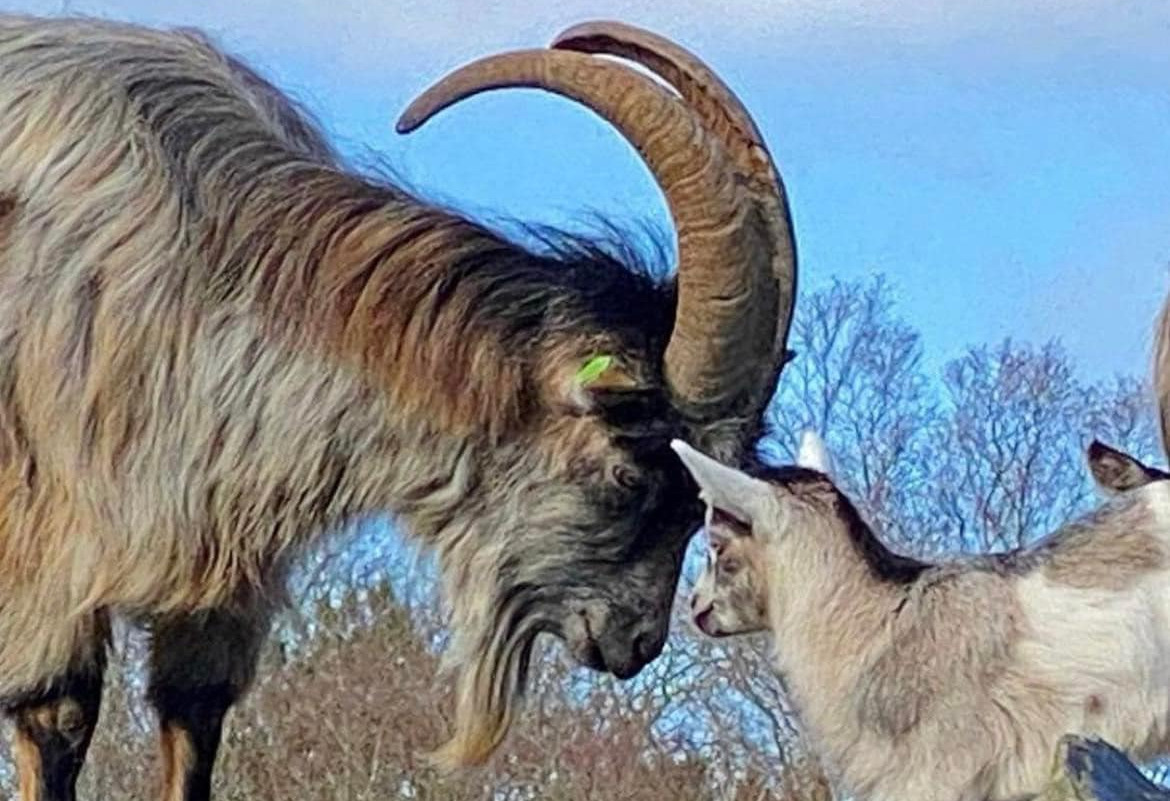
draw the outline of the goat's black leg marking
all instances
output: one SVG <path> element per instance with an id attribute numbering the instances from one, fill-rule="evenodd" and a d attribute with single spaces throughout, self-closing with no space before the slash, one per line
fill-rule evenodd
<path id="1" fill-rule="evenodd" d="M 97 654 L 83 661 L 42 690 L 4 701 L 4 711 L 13 721 L 15 732 L 13 752 L 18 774 L 20 801 L 75 801 L 77 781 L 99 718 L 105 662 L 105 644 L 104 640 Z"/>
<path id="2" fill-rule="evenodd" d="M 261 645 L 267 629 L 267 616 L 258 610 L 217 610 L 158 622 L 152 642 L 150 700 L 158 715 L 163 772 L 162 798 L 166 801 L 210 801 L 214 766 L 221 740 L 223 724 L 228 711 L 244 693 L 253 679 Z"/>

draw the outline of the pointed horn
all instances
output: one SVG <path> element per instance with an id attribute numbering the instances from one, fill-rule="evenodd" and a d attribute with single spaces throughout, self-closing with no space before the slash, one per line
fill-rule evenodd
<path id="1" fill-rule="evenodd" d="M 724 146 L 737 171 L 747 182 L 753 199 L 761 210 L 771 249 L 771 271 L 778 293 L 776 317 L 768 321 L 775 324 L 775 337 L 772 349 L 774 371 L 765 373 L 764 380 L 771 384 L 788 359 L 786 345 L 792 320 L 796 289 L 797 255 L 791 215 L 783 182 L 757 125 L 738 96 L 707 64 L 683 47 L 657 34 L 623 23 L 611 21 L 592 21 L 573 26 L 556 36 L 551 47 L 592 54 L 606 54 L 624 58 L 642 65 L 670 84 Z"/>
<path id="2" fill-rule="evenodd" d="M 480 92 L 509 87 L 540 88 L 582 103 L 615 126 L 640 153 L 667 199 L 678 237 L 679 278 L 676 320 L 665 358 L 666 379 L 687 413 L 699 420 L 717 419 L 758 393 L 760 355 L 771 349 L 775 324 L 761 325 L 760 320 L 775 321 L 777 289 L 768 272 L 771 256 L 766 225 L 728 159 L 725 149 L 695 114 L 659 83 L 623 65 L 566 50 L 525 50 L 488 57 L 459 68 L 425 91 L 404 112 L 396 125 L 399 133 L 411 132 L 443 109 Z"/>

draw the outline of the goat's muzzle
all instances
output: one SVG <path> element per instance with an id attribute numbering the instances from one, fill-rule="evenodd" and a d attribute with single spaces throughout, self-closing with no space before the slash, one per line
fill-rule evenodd
<path id="1" fill-rule="evenodd" d="M 634 677 L 650 662 L 660 654 L 667 638 L 668 628 L 667 623 L 657 623 L 652 616 L 616 616 L 612 614 L 597 614 L 595 610 L 582 610 L 577 613 L 576 625 L 566 627 L 565 640 L 572 657 L 578 664 L 598 671 L 607 672 L 622 680 Z"/>

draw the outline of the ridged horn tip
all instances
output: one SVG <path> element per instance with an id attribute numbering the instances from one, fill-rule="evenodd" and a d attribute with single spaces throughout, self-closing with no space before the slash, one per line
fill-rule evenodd
<path id="1" fill-rule="evenodd" d="M 407 134 L 412 132 L 422 125 L 422 120 L 409 113 L 409 109 L 401 115 L 394 125 L 395 132 L 399 134 Z"/>
<path id="2" fill-rule="evenodd" d="M 615 30 L 626 30 L 630 28 L 624 23 L 607 20 L 593 20 L 575 24 L 557 34 L 550 43 L 550 47 L 556 48 L 578 40 L 586 40 L 608 35 Z"/>

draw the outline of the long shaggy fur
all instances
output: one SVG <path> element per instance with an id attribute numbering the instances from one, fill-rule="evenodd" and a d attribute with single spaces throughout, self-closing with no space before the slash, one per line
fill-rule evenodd
<path id="1" fill-rule="evenodd" d="M 95 640 L 95 617 L 107 609 L 149 620 L 194 610 L 278 604 L 283 571 L 307 540 L 359 513 L 390 509 L 441 555 L 457 639 L 450 656 L 462 670 L 455 756 L 483 758 L 502 737 L 537 632 L 566 633 L 567 608 L 652 609 L 664 622 L 688 527 L 698 518 L 690 501 L 672 502 L 668 488 L 682 478 L 665 447 L 673 418 L 659 369 L 673 314 L 673 291 L 593 250 L 538 255 L 396 188 L 346 171 L 313 123 L 284 95 L 198 35 L 79 20 L 46 21 L 4 15 L 0 33 L 0 695 L 23 692 L 59 673 Z M 640 388 L 635 398 L 598 409 L 575 407 L 567 384 L 583 358 L 597 351 L 617 354 Z M 610 479 L 616 463 L 629 463 L 643 478 L 634 492 Z M 738 443 L 752 433 L 744 420 L 724 425 Z M 643 525 L 658 533 L 636 542 Z"/>

